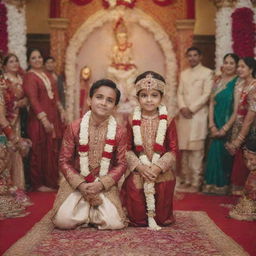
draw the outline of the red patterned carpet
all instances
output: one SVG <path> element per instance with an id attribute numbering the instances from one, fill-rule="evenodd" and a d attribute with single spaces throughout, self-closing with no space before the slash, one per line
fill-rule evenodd
<path id="1" fill-rule="evenodd" d="M 98 231 L 94 229 L 79 230 L 71 231 L 55 231 L 50 235 L 43 237 L 38 236 L 38 231 L 43 232 L 39 222 L 27 238 L 27 243 L 36 240 L 40 237 L 39 243 L 31 249 L 30 255 L 68 256 L 93 255 L 141 255 L 139 256 L 148 255 L 176 255 L 180 256 L 185 255 L 228 255 L 233 256 L 256 255 L 256 223 L 240 222 L 227 218 L 227 209 L 219 205 L 222 203 L 232 203 L 237 199 L 230 197 L 215 197 L 197 194 L 186 194 L 175 201 L 175 209 L 182 209 L 187 211 L 176 211 L 176 217 L 177 221 L 175 225 L 164 229 L 159 232 L 150 231 L 145 228 L 130 228 L 124 231 Z M 39 193 L 30 195 L 35 203 L 31 208 L 31 215 L 24 218 L 8 220 L 2 221 L 0 234 L 1 240 L 0 250 L 3 252 L 20 237 L 22 237 L 37 220 L 50 208 L 53 201 L 53 193 L 48 193 L 44 194 Z M 14 238 L 10 235 L 23 227 L 23 232 L 18 237 Z M 212 218 L 223 231 L 234 239 L 233 241 L 221 231 L 214 223 Z M 14 250 L 12 256 L 21 255 L 25 255 Z M 5 237 L 6 244 L 2 244 L 2 237 Z M 41 212 L 36 216 L 35 210 Z M 211 219 L 205 213 L 198 210 L 207 212 Z M 238 246 L 238 242 L 242 247 Z M 6 225 L 8 222 L 8 229 Z"/>

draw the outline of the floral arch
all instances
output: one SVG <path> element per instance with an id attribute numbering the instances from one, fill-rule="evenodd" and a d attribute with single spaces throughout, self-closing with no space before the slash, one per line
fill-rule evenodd
<path id="1" fill-rule="evenodd" d="M 67 86 L 66 91 L 66 105 L 68 117 L 70 121 L 78 117 L 78 111 L 79 97 L 78 90 L 76 85 L 77 81 L 77 73 L 76 66 L 77 56 L 86 39 L 89 37 L 92 32 L 101 27 L 106 23 L 115 21 L 119 17 L 121 16 L 131 23 L 135 23 L 152 33 L 156 42 L 158 43 L 163 53 L 165 59 L 164 63 L 165 69 L 165 76 L 167 84 L 166 93 L 166 99 L 172 99 L 170 100 L 165 100 L 169 108 L 169 112 L 172 116 L 174 114 L 176 105 L 175 98 L 177 80 L 176 76 L 177 70 L 177 63 L 175 54 L 173 48 L 173 44 L 164 30 L 161 26 L 148 15 L 139 9 L 137 8 L 130 10 L 121 7 L 111 10 L 100 10 L 88 18 L 80 27 L 76 32 L 70 41 L 66 51 L 65 70 Z"/>

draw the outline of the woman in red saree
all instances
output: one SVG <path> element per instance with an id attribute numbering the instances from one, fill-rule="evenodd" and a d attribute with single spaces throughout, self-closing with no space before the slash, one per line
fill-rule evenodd
<path id="1" fill-rule="evenodd" d="M 61 142 L 63 129 L 61 120 L 64 120 L 64 111 L 59 101 L 59 99 L 56 84 L 52 76 L 44 71 L 43 66 L 43 59 L 39 50 L 34 49 L 29 53 L 28 58 L 30 68 L 24 78 L 23 86 L 25 93 L 29 100 L 30 106 L 28 121 L 28 135 L 32 142 L 32 149 L 30 159 L 30 171 L 32 188 L 41 191 L 50 191 L 57 188 L 59 175 L 58 170 L 58 158 Z"/>

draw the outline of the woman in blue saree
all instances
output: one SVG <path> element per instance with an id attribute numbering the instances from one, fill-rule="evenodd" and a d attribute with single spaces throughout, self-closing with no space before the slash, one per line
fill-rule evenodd
<path id="1" fill-rule="evenodd" d="M 225 148 L 225 144 L 229 135 L 229 131 L 235 119 L 235 115 L 237 106 L 236 102 L 237 102 L 236 98 L 240 96 L 235 91 L 235 86 L 237 82 L 236 70 L 239 57 L 234 54 L 230 53 L 225 55 L 223 59 L 222 74 L 216 81 L 210 101 L 209 112 L 209 125 L 211 140 L 206 160 L 206 166 L 205 170 L 203 192 L 208 193 L 218 194 L 222 195 L 227 193 L 229 188 L 231 172 L 232 170 L 232 157 Z"/>

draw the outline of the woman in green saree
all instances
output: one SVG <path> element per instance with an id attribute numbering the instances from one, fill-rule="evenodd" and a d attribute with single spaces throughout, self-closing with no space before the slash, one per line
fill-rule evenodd
<path id="1" fill-rule="evenodd" d="M 223 59 L 222 74 L 216 81 L 210 100 L 209 113 L 209 125 L 211 140 L 206 160 L 206 166 L 205 170 L 203 192 L 208 193 L 218 194 L 222 195 L 227 193 L 229 188 L 231 171 L 232 171 L 232 163 L 233 159 L 232 157 L 225 148 L 225 144 L 229 135 L 229 131 L 235 119 L 235 115 L 237 106 L 236 102 L 238 101 L 239 96 L 235 89 L 235 86 L 237 82 L 236 70 L 239 57 L 232 53 L 230 53 L 225 55 Z"/>

